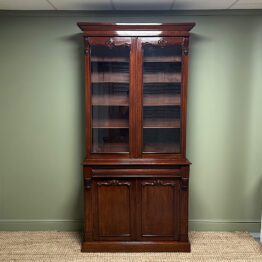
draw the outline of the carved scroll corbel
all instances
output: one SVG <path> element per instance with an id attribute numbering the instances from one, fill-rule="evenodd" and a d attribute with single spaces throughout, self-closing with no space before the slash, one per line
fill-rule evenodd
<path id="1" fill-rule="evenodd" d="M 112 38 L 109 38 L 105 43 L 107 47 L 109 47 L 111 49 L 116 46 L 115 45 L 115 44 Z"/>
<path id="2" fill-rule="evenodd" d="M 182 177 L 181 184 L 181 188 L 183 191 L 187 191 L 188 190 L 189 178 L 185 177 Z"/>
<path id="3" fill-rule="evenodd" d="M 86 38 L 85 36 L 84 41 L 84 51 L 85 55 L 88 55 L 90 50 L 90 44 L 87 36 Z"/>
<path id="4" fill-rule="evenodd" d="M 87 190 L 91 189 L 91 179 L 84 179 L 84 189 L 89 189 Z"/>
<path id="5" fill-rule="evenodd" d="M 182 50 L 184 54 L 184 55 L 188 55 L 189 51 L 189 39 L 190 38 L 187 37 L 183 38 L 182 49 Z"/>

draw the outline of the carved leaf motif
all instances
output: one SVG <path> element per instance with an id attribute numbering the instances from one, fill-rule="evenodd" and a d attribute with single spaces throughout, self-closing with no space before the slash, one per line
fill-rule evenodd
<path id="1" fill-rule="evenodd" d="M 142 42 L 142 46 L 149 45 L 157 46 L 158 45 L 163 48 L 163 47 L 167 46 L 168 42 L 168 41 L 163 38 L 159 39 L 158 41 L 146 42 Z"/>
<path id="2" fill-rule="evenodd" d="M 108 39 L 110 40 L 107 40 L 105 44 L 111 49 L 115 46 L 115 44 L 112 38 Z"/>
<path id="3" fill-rule="evenodd" d="M 161 45 L 159 46 L 163 48 L 164 47 L 167 45 L 167 40 L 166 40 L 162 38 L 158 41 L 158 44 Z"/>
<path id="4" fill-rule="evenodd" d="M 130 186 L 131 184 L 131 183 L 126 181 L 112 180 L 104 182 L 98 182 L 97 185 L 102 186 L 123 186 L 121 185 Z"/>
<path id="5" fill-rule="evenodd" d="M 114 47 L 119 46 L 130 47 L 131 43 L 129 43 L 124 40 L 118 40 L 118 38 L 115 42 L 113 38 L 109 38 L 105 43 L 105 45 L 109 47 L 111 50 Z"/>
<path id="6" fill-rule="evenodd" d="M 176 183 L 174 182 L 165 182 L 159 179 L 155 180 L 151 181 L 153 182 L 145 182 L 141 185 L 146 186 L 175 186 Z"/>

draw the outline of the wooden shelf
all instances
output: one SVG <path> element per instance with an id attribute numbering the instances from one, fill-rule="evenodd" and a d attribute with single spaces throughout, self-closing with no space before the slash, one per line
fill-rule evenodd
<path id="1" fill-rule="evenodd" d="M 93 95 L 92 98 L 92 105 L 99 106 L 129 106 L 129 96 L 127 95 Z"/>
<path id="2" fill-rule="evenodd" d="M 128 119 L 93 119 L 93 123 L 92 128 L 110 129 L 128 128 L 129 128 L 129 123 Z"/>
<path id="3" fill-rule="evenodd" d="M 167 62 L 180 63 L 182 60 L 183 59 L 179 56 L 144 56 L 143 58 L 143 62 L 149 63 L 158 62 Z M 124 63 L 129 63 L 129 57 L 102 57 L 92 56 L 91 58 L 91 62 L 114 62 L 119 63 L 117 62 Z"/>
<path id="4" fill-rule="evenodd" d="M 128 83 L 129 81 L 129 73 L 99 73 L 93 72 L 91 75 L 91 79 L 92 83 Z"/>
<path id="5" fill-rule="evenodd" d="M 180 128 L 180 120 L 176 119 L 144 119 L 143 126 L 143 128 L 150 128 L 154 129 L 155 128 L 159 129 L 176 128 Z M 129 123 L 127 119 L 107 119 L 109 120 L 101 119 L 95 119 L 94 118 L 92 128 L 110 129 L 129 128 Z"/>
<path id="6" fill-rule="evenodd" d="M 143 124 L 143 128 L 157 128 L 161 129 L 166 128 L 180 128 L 180 120 L 178 119 L 144 119 Z"/>
<path id="7" fill-rule="evenodd" d="M 169 62 L 180 63 L 182 60 L 183 59 L 179 56 L 144 56 L 143 58 L 143 62 L 149 62 L 147 63 L 154 62 Z"/>
<path id="8" fill-rule="evenodd" d="M 157 95 L 149 94 L 145 94 L 143 98 L 143 105 L 146 106 L 178 106 L 181 104 L 181 100 L 180 95 L 168 94 L 155 94 Z M 127 95 L 93 95 L 92 98 L 92 105 L 99 106 L 129 106 L 129 96 Z"/>
<path id="9" fill-rule="evenodd" d="M 180 148 L 179 144 L 171 143 L 165 144 L 167 143 L 152 143 L 150 144 L 144 144 L 143 152 L 146 153 L 178 153 L 180 152 Z"/>
<path id="10" fill-rule="evenodd" d="M 112 57 L 114 56 L 110 57 L 101 57 L 91 56 L 91 62 L 116 62 L 125 63 L 129 63 L 129 57 Z"/>
<path id="11" fill-rule="evenodd" d="M 144 73 L 143 82 L 146 83 L 180 83 L 181 81 L 181 73 L 169 73 L 158 72 L 154 73 Z M 105 82 L 112 83 L 128 83 L 129 81 L 129 73 L 92 73 L 91 80 L 94 83 L 107 83 Z"/>
<path id="12" fill-rule="evenodd" d="M 93 152 L 96 153 L 113 153 L 111 152 L 122 153 L 127 152 L 129 151 L 129 147 L 128 143 L 120 142 L 113 142 L 111 143 L 107 143 L 102 145 L 94 144 L 93 145 Z"/>
<path id="13" fill-rule="evenodd" d="M 143 105 L 146 106 L 176 106 L 181 105 L 181 96 L 176 94 L 144 94 L 143 99 Z"/>
<path id="14" fill-rule="evenodd" d="M 167 73 L 163 72 L 147 73 L 144 72 L 143 77 L 143 83 L 172 83 L 170 82 L 176 83 L 180 83 L 181 81 L 181 73 Z"/>

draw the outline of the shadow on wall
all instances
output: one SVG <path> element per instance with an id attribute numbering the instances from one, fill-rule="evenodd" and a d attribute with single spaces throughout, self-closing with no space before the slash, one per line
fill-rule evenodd
<path id="1" fill-rule="evenodd" d="M 248 183 L 249 185 L 243 193 L 245 194 L 245 198 L 250 200 L 249 201 L 246 205 L 244 210 L 246 214 L 250 214 L 253 217 L 258 217 L 262 216 L 262 174 L 260 171 L 259 175 L 254 173 L 252 175 L 251 173 L 250 181 L 247 181 L 247 185 Z M 257 201 L 259 198 L 259 203 L 257 203 Z M 250 203 L 254 203 L 254 205 L 250 204 Z M 256 178 L 257 176 L 257 180 Z"/>
<path id="2" fill-rule="evenodd" d="M 75 71 L 77 72 L 77 79 L 75 88 L 77 89 L 77 96 L 75 96 L 77 100 L 75 102 L 78 119 L 77 121 L 78 125 L 76 128 L 78 131 L 78 136 L 75 137 L 77 146 L 77 161 L 76 165 L 82 166 L 79 169 L 77 181 L 77 195 L 75 195 L 75 199 L 71 206 L 72 206 L 71 214 L 78 214 L 73 217 L 77 217 L 81 220 L 77 221 L 79 225 L 76 225 L 76 229 L 81 229 L 82 225 L 81 221 L 83 220 L 83 194 L 82 163 L 85 157 L 86 152 L 85 147 L 85 90 L 84 88 L 85 86 L 84 52 L 83 38 L 81 33 L 77 34 L 72 35 L 65 37 L 59 39 L 64 42 L 64 41 L 71 42 L 73 47 L 73 51 L 69 53 L 71 55 L 73 54 L 77 57 L 73 57 L 74 60 L 77 61 L 77 67 Z M 68 204 L 65 204 L 67 208 L 68 208 Z"/>
<path id="3" fill-rule="evenodd" d="M 204 121 L 206 121 L 201 114 L 200 107 L 202 110 L 208 111 L 210 110 L 208 102 L 203 105 L 203 96 L 199 94 L 203 91 L 199 89 L 199 85 L 196 81 L 196 77 L 199 75 L 202 70 L 201 62 L 199 54 L 201 48 L 211 42 L 213 41 L 209 36 L 198 34 L 191 32 L 190 35 L 189 62 L 188 96 L 187 124 L 187 156 L 192 165 L 190 169 L 190 202 L 189 215 L 191 219 L 196 218 L 197 214 L 204 214 L 206 209 L 205 204 L 199 193 L 199 190 L 203 190 L 202 184 L 198 184 L 201 180 L 201 176 L 204 176 L 208 174 L 203 173 L 206 159 L 203 159 L 203 156 L 199 152 L 199 144 L 204 142 L 200 140 L 204 138 L 197 135 L 203 132 L 202 128 L 204 125 Z M 205 139 L 209 139 L 206 136 Z"/>

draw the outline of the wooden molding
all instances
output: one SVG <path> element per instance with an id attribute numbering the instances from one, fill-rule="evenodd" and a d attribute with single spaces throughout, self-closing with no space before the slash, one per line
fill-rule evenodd
<path id="1" fill-rule="evenodd" d="M 118 23 L 98 22 L 78 22 L 77 24 L 82 31 L 95 30 L 109 30 L 113 28 L 117 30 L 143 30 L 141 31 L 148 30 L 156 30 L 164 28 L 166 28 L 166 30 L 171 30 L 171 31 L 175 30 L 180 31 L 189 31 L 195 26 L 195 22 L 183 23 Z"/>
<path id="2" fill-rule="evenodd" d="M 142 186 L 174 186 L 177 184 L 174 182 L 166 182 L 162 180 L 158 179 L 155 180 L 151 181 L 153 182 L 144 182 L 143 181 Z"/>
<path id="3" fill-rule="evenodd" d="M 124 185 L 130 187 L 131 183 L 131 182 L 116 180 L 115 179 L 113 180 L 101 182 L 97 182 L 97 185 L 100 186 L 122 186 Z"/>

